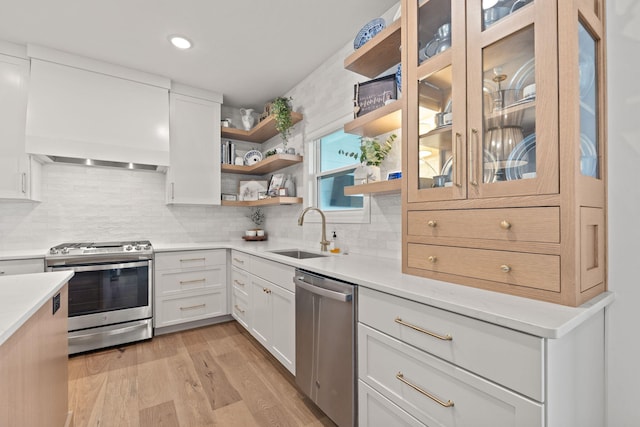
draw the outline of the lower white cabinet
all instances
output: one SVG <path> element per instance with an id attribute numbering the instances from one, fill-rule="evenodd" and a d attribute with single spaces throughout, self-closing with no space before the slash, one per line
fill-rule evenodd
<path id="1" fill-rule="evenodd" d="M 7 275 L 25 274 L 34 273 L 41 273 L 45 271 L 44 262 L 43 258 L 36 258 L 32 259 L 22 259 L 4 260 L 0 261 L 0 276 Z"/>
<path id="2" fill-rule="evenodd" d="M 160 328 L 174 326 L 190 322 L 208 319 L 229 314 L 227 307 L 226 260 L 226 249 L 215 250 L 168 252 L 159 253 L 155 254 L 155 291 L 154 328 Z"/>
<path id="3" fill-rule="evenodd" d="M 295 375 L 295 288 L 293 284 L 294 268 L 290 266 L 252 256 L 233 250 L 231 255 L 232 271 L 231 275 L 232 303 L 232 316 L 241 324 L 279 361 L 291 372 Z"/>
<path id="4" fill-rule="evenodd" d="M 385 426 L 389 425 L 459 427 L 600 427 L 604 425 L 605 382 L 604 377 L 604 309 L 561 337 L 553 339 L 534 336 L 366 288 L 359 288 L 358 356 L 359 400 L 359 426 Z"/>

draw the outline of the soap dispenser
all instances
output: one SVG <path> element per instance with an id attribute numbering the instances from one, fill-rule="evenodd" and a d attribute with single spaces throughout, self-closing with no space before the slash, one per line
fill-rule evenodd
<path id="1" fill-rule="evenodd" d="M 333 253 L 340 253 L 340 247 L 337 236 L 335 231 L 333 231 L 333 233 L 330 244 L 330 252 Z"/>

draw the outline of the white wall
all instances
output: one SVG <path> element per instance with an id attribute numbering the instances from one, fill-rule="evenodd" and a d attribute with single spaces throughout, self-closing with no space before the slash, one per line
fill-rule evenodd
<path id="1" fill-rule="evenodd" d="M 609 289 L 616 292 L 616 300 L 608 311 L 607 322 L 608 346 L 608 427 L 634 427 L 640 425 L 640 345 L 640 254 L 640 85 L 640 3 L 636 0 L 608 0 L 607 17 L 608 48 L 609 144 Z"/>

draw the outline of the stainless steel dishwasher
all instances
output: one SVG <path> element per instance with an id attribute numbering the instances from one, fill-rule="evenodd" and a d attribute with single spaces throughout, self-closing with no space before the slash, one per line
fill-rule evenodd
<path id="1" fill-rule="evenodd" d="M 296 384 L 325 414 L 341 427 L 356 425 L 356 353 L 355 346 L 356 304 L 357 286 L 303 270 L 296 269 L 294 280 L 296 287 Z"/>

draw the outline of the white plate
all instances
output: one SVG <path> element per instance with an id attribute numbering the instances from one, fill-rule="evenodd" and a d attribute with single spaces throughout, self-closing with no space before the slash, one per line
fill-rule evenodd
<path id="1" fill-rule="evenodd" d="M 257 163 L 263 159 L 263 156 L 261 152 L 257 150 L 249 150 L 244 156 L 244 161 L 246 165 L 250 166 L 256 163 Z"/>
<path id="2" fill-rule="evenodd" d="M 526 62 L 515 72 L 510 81 L 509 85 L 509 89 L 517 90 L 522 89 L 527 85 L 535 83 L 535 58 L 532 58 Z"/>
<path id="3" fill-rule="evenodd" d="M 525 178 L 525 176 L 530 177 L 530 173 L 536 173 L 536 138 L 535 133 L 533 133 L 524 138 L 512 151 L 508 157 L 505 169 L 505 175 L 507 180 L 516 180 Z"/>
<path id="4" fill-rule="evenodd" d="M 584 133 L 579 136 L 581 141 L 580 146 L 581 157 L 580 166 L 582 175 L 593 177 L 596 177 L 597 173 L 597 150 L 595 144 Z"/>

